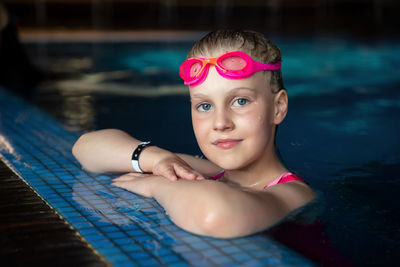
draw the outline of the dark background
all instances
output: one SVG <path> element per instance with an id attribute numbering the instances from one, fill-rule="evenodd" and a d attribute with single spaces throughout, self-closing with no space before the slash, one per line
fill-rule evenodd
<path id="1" fill-rule="evenodd" d="M 400 23 L 398 16 L 400 1 L 394 0 L 251 0 L 237 0 L 233 1 L 225 0 L 122 0 L 5 0 L 4 2 L 22 30 L 80 30 L 84 29 L 99 30 L 202 30 L 206 31 L 221 27 L 242 28 L 247 28 L 270 33 L 307 34 L 330 33 L 348 33 L 355 36 L 397 36 Z"/>

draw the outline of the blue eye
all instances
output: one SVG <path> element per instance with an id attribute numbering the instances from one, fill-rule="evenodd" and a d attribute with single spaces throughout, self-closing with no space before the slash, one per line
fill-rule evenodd
<path id="1" fill-rule="evenodd" d="M 249 101 L 247 99 L 241 98 L 239 98 L 235 100 L 233 104 L 233 106 L 243 106 L 247 104 L 248 104 Z"/>
<path id="2" fill-rule="evenodd" d="M 197 108 L 198 111 L 203 111 L 201 112 L 208 111 L 212 108 L 212 105 L 208 103 L 202 103 L 204 104 L 200 104 Z"/>

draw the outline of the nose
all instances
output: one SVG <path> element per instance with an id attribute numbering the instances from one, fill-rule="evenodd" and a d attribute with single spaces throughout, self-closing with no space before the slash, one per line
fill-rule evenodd
<path id="1" fill-rule="evenodd" d="M 215 131 L 226 131 L 233 130 L 234 128 L 234 124 L 232 120 L 231 116 L 228 110 L 221 109 L 216 111 L 213 124 L 214 123 L 213 127 Z"/>

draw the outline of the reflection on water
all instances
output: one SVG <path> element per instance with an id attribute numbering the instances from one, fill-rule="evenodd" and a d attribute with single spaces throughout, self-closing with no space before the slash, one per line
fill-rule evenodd
<path id="1" fill-rule="evenodd" d="M 64 80 L 58 80 L 44 84 L 40 89 L 39 95 L 35 96 L 41 98 L 34 101 L 40 101 L 42 106 L 50 110 L 51 113 L 55 113 L 65 124 L 69 130 L 79 131 L 83 130 L 88 131 L 94 130 L 98 111 L 95 107 L 96 98 L 100 95 L 110 96 L 111 95 L 133 97 L 156 97 L 182 95 L 187 95 L 188 91 L 187 87 L 183 85 L 138 85 L 128 82 L 135 79 L 136 75 L 133 71 L 126 70 L 124 71 L 115 71 L 84 74 L 77 78 L 71 78 Z"/>
<path id="2" fill-rule="evenodd" d="M 89 130 L 95 118 L 95 111 L 93 107 L 93 103 L 94 99 L 91 95 L 85 95 L 70 93 L 65 91 L 61 91 L 63 101 L 61 108 L 63 119 L 67 127 L 71 130 L 78 130 L 85 129 Z"/>

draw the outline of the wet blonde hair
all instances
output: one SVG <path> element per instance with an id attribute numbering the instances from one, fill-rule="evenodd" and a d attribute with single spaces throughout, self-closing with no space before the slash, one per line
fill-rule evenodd
<path id="1" fill-rule="evenodd" d="M 223 29 L 221 30 L 217 30 L 209 33 L 196 43 L 187 54 L 187 58 L 198 56 L 204 56 L 209 55 L 216 50 L 220 50 L 224 49 L 230 51 L 241 51 L 247 53 L 252 59 L 265 64 L 272 64 L 281 61 L 281 53 L 280 49 L 262 34 L 258 32 L 246 30 Z M 271 71 L 271 77 L 270 82 L 274 92 L 284 89 L 281 70 L 274 71 Z"/>

